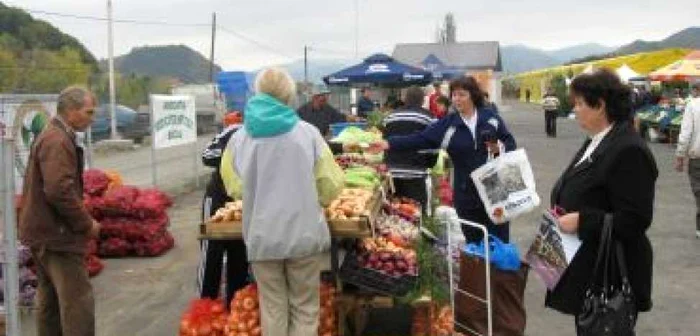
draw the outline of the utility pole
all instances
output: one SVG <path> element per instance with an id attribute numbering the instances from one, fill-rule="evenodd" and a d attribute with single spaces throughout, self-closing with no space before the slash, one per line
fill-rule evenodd
<path id="1" fill-rule="evenodd" d="M 110 102 L 109 107 L 111 122 L 111 139 L 117 139 L 117 121 L 115 107 L 115 89 L 114 66 L 113 43 L 114 45 L 113 34 L 112 2 L 111 0 L 107 0 L 108 22 L 108 56 L 109 78 L 109 96 Z"/>
<path id="2" fill-rule="evenodd" d="M 355 48 L 354 48 L 356 61 L 359 57 L 358 51 L 359 39 L 359 0 L 355 0 Z"/>
<path id="3" fill-rule="evenodd" d="M 308 86 L 308 46 L 305 45 L 304 48 L 304 80 L 305 86 Z"/>
<path id="4" fill-rule="evenodd" d="M 212 13 L 212 31 L 211 44 L 210 65 L 210 79 L 213 84 L 214 82 L 214 69 L 215 47 L 216 25 L 216 12 Z"/>

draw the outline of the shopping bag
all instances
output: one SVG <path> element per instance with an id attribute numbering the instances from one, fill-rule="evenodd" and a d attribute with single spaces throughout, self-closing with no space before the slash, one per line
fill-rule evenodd
<path id="1" fill-rule="evenodd" d="M 489 259 L 490 263 L 500 270 L 509 271 L 516 271 L 520 269 L 521 263 L 517 246 L 513 243 L 505 243 L 495 236 L 489 235 L 490 257 Z M 485 249 L 483 240 L 477 243 L 470 243 L 465 246 L 464 252 L 469 255 L 478 257 L 485 258 Z"/>
<path id="2" fill-rule="evenodd" d="M 532 243 L 526 254 L 525 259 L 531 266 L 533 271 L 537 274 L 549 290 L 553 290 L 563 275 L 576 254 L 582 243 L 576 234 L 568 234 L 563 232 L 559 229 L 558 214 L 553 210 L 548 210 L 543 213 L 540 221 L 538 230 Z"/>
<path id="3" fill-rule="evenodd" d="M 500 270 L 492 266 L 490 270 L 491 297 L 492 301 L 493 335 L 506 336 L 523 336 L 526 324 L 526 313 L 524 303 L 524 293 L 526 285 L 529 267 L 526 263 L 522 263 L 518 271 L 506 271 Z M 455 309 L 455 331 L 471 335 L 475 331 L 485 336 L 487 332 L 487 308 L 486 304 L 474 298 L 457 291 L 454 295 Z M 486 272 L 484 259 L 477 256 L 470 256 L 463 251 L 460 255 L 460 278 L 458 284 L 458 288 L 480 298 L 486 298 Z M 472 330 L 465 329 L 464 326 Z"/>
<path id="4" fill-rule="evenodd" d="M 490 218 L 495 223 L 505 223 L 536 208 L 540 204 L 540 199 L 536 191 L 535 181 L 531 166 L 524 149 L 519 149 L 514 151 L 503 153 L 472 172 L 470 176 L 473 181 Z"/>

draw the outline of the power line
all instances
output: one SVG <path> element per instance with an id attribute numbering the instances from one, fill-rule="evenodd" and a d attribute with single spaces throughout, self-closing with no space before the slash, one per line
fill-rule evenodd
<path id="1" fill-rule="evenodd" d="M 138 24 L 147 25 L 175 26 L 194 27 L 208 27 L 211 25 L 207 23 L 176 23 L 161 21 L 134 20 L 132 19 L 114 19 L 113 22 L 118 23 Z M 70 14 L 40 10 L 21 8 L 30 13 L 53 16 L 85 20 L 100 21 L 108 22 L 108 18 L 104 17 Z"/>
<path id="2" fill-rule="evenodd" d="M 218 28 L 227 33 L 245 41 L 255 45 L 271 53 L 290 59 L 296 59 L 296 58 L 280 51 L 275 48 L 258 41 L 232 29 L 229 29 L 220 25 L 217 25 Z M 114 19 L 113 22 L 118 23 L 132 24 L 149 25 L 171 26 L 192 27 L 210 27 L 211 23 L 178 23 L 162 21 L 151 21 L 128 19 Z M 104 17 L 84 15 L 80 15 L 41 10 L 22 8 L 24 10 L 30 13 L 75 19 L 108 22 L 108 18 Z"/>
<path id="3" fill-rule="evenodd" d="M 218 28 L 227 33 L 237 37 L 270 52 L 283 57 L 290 59 L 296 59 L 296 57 L 289 56 L 285 53 L 278 51 L 277 49 L 255 40 L 244 35 L 242 33 L 231 30 L 219 25 L 217 25 Z"/>

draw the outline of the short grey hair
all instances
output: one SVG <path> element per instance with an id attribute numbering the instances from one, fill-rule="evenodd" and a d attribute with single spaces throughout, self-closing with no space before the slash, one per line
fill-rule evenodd
<path id="1" fill-rule="evenodd" d="M 405 91 L 404 96 L 404 102 L 406 106 L 413 107 L 418 106 L 422 106 L 425 98 L 425 94 L 422 88 L 415 86 L 411 86 Z"/>
<path id="2" fill-rule="evenodd" d="M 62 115 L 71 110 L 80 109 L 84 107 L 85 103 L 85 98 L 90 97 L 94 105 L 98 104 L 95 95 L 91 91 L 84 87 L 80 86 L 69 86 L 60 92 L 58 99 L 57 112 Z"/>
<path id="3" fill-rule="evenodd" d="M 287 105 L 291 105 L 296 97 L 296 85 L 294 81 L 287 71 L 278 67 L 271 67 L 263 70 L 256 76 L 254 88 L 257 93 L 264 93 L 274 97 Z"/>

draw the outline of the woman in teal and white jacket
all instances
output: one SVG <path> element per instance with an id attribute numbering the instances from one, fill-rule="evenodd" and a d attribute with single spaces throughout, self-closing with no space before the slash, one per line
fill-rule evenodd
<path id="1" fill-rule="evenodd" d="M 322 209 L 339 194 L 343 185 L 343 173 L 319 131 L 313 126 L 301 120 L 289 105 L 296 93 L 295 84 L 287 72 L 277 68 L 271 68 L 260 72 L 255 81 L 256 95 L 250 99 L 245 109 L 244 127 L 231 137 L 224 154 L 220 169 L 227 191 L 233 199 L 243 199 L 243 237 L 260 293 L 263 335 L 286 336 L 306 336 L 316 334 L 318 325 L 320 274 L 322 268 L 327 262 L 323 257 L 330 246 L 330 232 Z"/>

